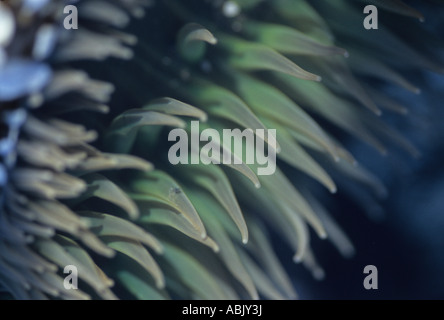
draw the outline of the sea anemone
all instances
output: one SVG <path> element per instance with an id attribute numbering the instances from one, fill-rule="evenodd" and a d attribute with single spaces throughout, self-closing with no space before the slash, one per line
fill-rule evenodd
<path id="1" fill-rule="evenodd" d="M 423 20 L 423 14 L 399 1 L 355 0 L 316 1 L 268 0 L 186 0 L 38 1 L 12 0 L 0 2 L 0 97 L 1 135 L 0 285 L 15 299 L 114 299 L 118 298 L 141 299 L 294 299 L 298 295 L 273 246 L 271 234 L 278 235 L 294 252 L 294 261 L 307 267 L 316 278 L 323 278 L 324 270 L 319 266 L 310 245 L 312 229 L 318 237 L 331 240 L 345 257 L 352 256 L 355 249 L 314 192 L 308 176 L 335 194 L 339 180 L 348 180 L 372 188 L 376 196 L 384 195 L 385 187 L 344 148 L 344 133 L 357 138 L 386 154 L 388 144 L 395 143 L 417 157 L 417 149 L 381 119 L 382 110 L 404 114 L 408 111 L 384 93 L 381 84 L 388 82 L 417 94 L 420 90 L 402 73 L 421 70 L 444 71 L 435 53 L 440 43 L 414 19 Z M 211 128 L 220 131 L 225 128 L 276 129 L 277 145 L 270 143 L 273 137 L 260 137 L 278 152 L 278 170 L 270 176 L 255 175 L 257 166 L 248 164 L 171 165 L 168 160 L 168 131 L 175 127 L 191 131 L 191 120 L 200 120 L 200 130 Z M 378 30 L 363 29 L 363 8 L 369 2 L 382 10 Z M 75 5 L 79 14 L 78 29 L 64 29 L 65 5 Z M 74 266 L 78 269 L 79 291 L 64 288 L 65 266 Z M 238 150 L 225 148 L 231 157 L 243 158 Z M 245 143 L 244 149 L 251 152 L 255 147 Z"/>

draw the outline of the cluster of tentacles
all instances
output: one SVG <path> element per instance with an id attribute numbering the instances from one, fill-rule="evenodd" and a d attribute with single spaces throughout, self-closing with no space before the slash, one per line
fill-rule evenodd
<path id="1" fill-rule="evenodd" d="M 353 247 L 304 182 L 304 175 L 315 179 L 333 193 L 338 189 L 332 175 L 372 187 L 376 195 L 384 193 L 384 187 L 361 166 L 339 141 L 344 131 L 386 152 L 385 143 L 397 143 L 415 155 L 418 151 L 379 118 L 382 109 L 403 114 L 408 111 L 378 89 L 380 83 L 391 82 L 417 94 L 420 90 L 402 75 L 404 70 L 428 69 L 442 71 L 433 53 L 439 43 L 413 19 L 422 19 L 422 14 L 398 1 L 321 0 L 157 1 L 132 0 L 44 1 L 14 0 L 0 2 L 0 110 L 1 124 L 0 157 L 1 210 L 0 215 L 0 285 L 16 299 L 58 299 L 117 298 L 161 299 L 170 298 L 227 299 L 252 298 L 281 299 L 296 298 L 295 290 L 274 249 L 268 233 L 278 234 L 295 252 L 294 261 L 303 263 L 317 277 L 324 275 L 310 247 L 310 227 L 319 237 L 331 240 L 346 257 L 353 253 Z M 278 164 L 290 168 L 268 176 L 257 176 L 254 165 L 170 165 L 167 159 L 169 129 L 177 127 L 190 131 L 190 120 L 201 120 L 201 130 L 230 128 L 277 129 Z M 378 30 L 367 31 L 362 27 L 364 4 L 375 3 L 388 18 L 380 21 Z M 78 6 L 79 30 L 65 30 L 63 8 L 70 3 Z M 63 269 L 70 264 L 78 268 L 80 290 L 65 290 Z"/>

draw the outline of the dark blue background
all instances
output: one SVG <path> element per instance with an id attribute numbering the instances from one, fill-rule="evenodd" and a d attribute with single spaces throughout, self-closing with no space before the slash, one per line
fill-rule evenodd
<path id="1" fill-rule="evenodd" d="M 395 148 L 391 148 L 390 154 L 384 157 L 363 144 L 350 141 L 348 148 L 362 164 L 376 174 L 387 186 L 390 195 L 380 202 L 384 212 L 377 220 L 370 216 L 346 194 L 340 191 L 335 197 L 326 196 L 328 208 L 335 218 L 351 238 L 357 250 L 355 257 L 349 260 L 340 256 L 328 242 L 313 238 L 314 251 L 326 273 L 325 280 L 318 282 L 301 266 L 287 265 L 290 273 L 294 275 L 295 286 L 302 299 L 444 299 L 444 293 L 444 105 L 444 76 L 426 72 L 419 76 L 415 73 L 407 75 L 412 82 L 418 84 L 423 92 L 418 96 L 388 85 L 385 90 L 402 102 L 410 111 L 406 117 L 384 115 L 385 119 L 399 130 L 406 137 L 415 144 L 422 153 L 422 158 L 413 159 Z M 444 30 L 441 12 L 417 1 L 410 2 L 424 12 L 426 17 L 425 26 L 440 36 L 444 40 Z M 379 290 L 365 290 L 363 286 L 364 275 L 363 270 L 368 263 L 378 267 L 379 278 Z"/>

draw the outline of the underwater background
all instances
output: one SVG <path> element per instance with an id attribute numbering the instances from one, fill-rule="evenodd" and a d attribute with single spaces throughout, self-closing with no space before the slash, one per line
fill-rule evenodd
<path id="1" fill-rule="evenodd" d="M 353 204 L 353 199 L 342 197 L 331 202 L 336 216 L 356 246 L 356 256 L 349 260 L 345 260 L 321 242 L 317 250 L 323 250 L 320 259 L 328 272 L 323 282 L 311 281 L 302 276 L 296 279 L 301 295 L 311 299 L 444 299 L 444 257 L 442 253 L 444 246 L 444 237 L 442 230 L 444 223 L 444 109 L 444 79 L 442 75 L 427 73 L 422 78 L 424 90 L 421 95 L 406 95 L 404 91 L 392 87 L 386 89 L 411 111 L 411 115 L 401 121 L 390 118 L 391 123 L 401 129 L 404 135 L 418 147 L 422 154 L 420 158 L 413 159 L 393 150 L 388 157 L 379 157 L 371 148 L 352 142 L 348 146 L 353 154 L 368 168 L 383 180 L 388 189 L 388 195 L 376 210 L 376 216 Z M 438 12 L 422 1 L 409 1 L 426 16 L 425 26 L 444 39 L 444 22 L 442 18 L 443 11 Z M 365 290 L 362 285 L 364 265 L 373 264 L 379 268 L 379 290 Z"/>
<path id="2" fill-rule="evenodd" d="M 444 262 L 442 252 L 444 237 L 442 233 L 444 205 L 443 133 L 444 133 L 442 104 L 444 100 L 443 88 L 444 84 L 442 77 L 429 75 L 426 79 L 430 89 L 423 95 L 414 99 L 398 96 L 412 106 L 424 122 L 418 131 L 412 130 L 403 131 L 415 141 L 423 153 L 419 159 L 409 159 L 397 154 L 382 159 L 374 156 L 372 152 L 360 146 L 355 146 L 359 159 L 382 179 L 388 188 L 389 195 L 381 204 L 382 216 L 374 221 L 361 208 L 353 206 L 349 198 L 334 201 L 335 210 L 341 218 L 341 224 L 349 233 L 357 248 L 356 258 L 345 262 L 336 255 L 331 256 L 326 252 L 326 265 L 330 265 L 333 270 L 339 266 L 345 271 L 329 275 L 325 280 L 325 287 L 321 284 L 314 284 L 325 290 L 308 290 L 308 297 L 314 297 L 321 293 L 322 298 L 403 299 L 444 299 L 443 287 L 444 281 L 442 273 Z M 380 290 L 367 292 L 357 281 L 363 277 L 361 269 L 368 264 L 379 266 Z M 344 212 L 353 212 L 353 217 L 346 216 Z M 368 227 L 363 229 L 355 227 L 364 224 Z"/>

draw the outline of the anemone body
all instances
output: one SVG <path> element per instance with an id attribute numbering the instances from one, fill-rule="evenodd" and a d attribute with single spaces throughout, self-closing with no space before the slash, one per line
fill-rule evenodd
<path id="1" fill-rule="evenodd" d="M 386 154 L 387 144 L 397 144 L 416 157 L 417 150 L 379 117 L 384 112 L 407 113 L 405 109 L 379 90 L 381 83 L 392 83 L 416 94 L 420 91 L 402 73 L 427 69 L 438 72 L 443 70 L 429 46 L 433 37 L 414 20 L 424 18 L 418 11 L 398 1 L 368 1 L 387 11 L 387 18 L 372 35 L 362 27 L 364 2 L 351 0 L 321 1 L 284 0 L 260 1 L 146 1 L 140 0 L 78 1 L 79 30 L 63 29 L 65 1 L 42 2 L 36 7 L 25 1 L 15 0 L 0 3 L 0 103 L 2 123 L 0 181 L 2 187 L 0 219 L 0 284 L 16 299 L 111 299 L 122 298 L 155 299 L 181 298 L 212 299 L 292 299 L 298 296 L 274 249 L 269 233 L 278 234 L 294 253 L 294 262 L 304 264 L 317 279 L 325 275 L 310 246 L 310 236 L 329 238 L 346 258 L 354 254 L 354 248 L 310 187 L 309 179 L 335 193 L 343 179 L 371 189 L 362 200 L 364 205 L 386 192 L 383 185 L 354 159 L 341 143 L 346 133 Z M 171 165 L 167 159 L 169 130 L 176 127 L 191 131 L 191 120 L 200 120 L 202 129 L 211 128 L 276 129 L 279 168 L 273 176 L 257 176 L 257 166 L 243 163 L 232 165 Z M 65 266 L 77 266 L 81 290 L 66 290 L 63 285 Z M 254 146 L 245 144 L 243 150 L 252 152 Z M 233 148 L 231 155 L 241 157 Z M 408 23 L 401 31 L 399 23 Z"/>

